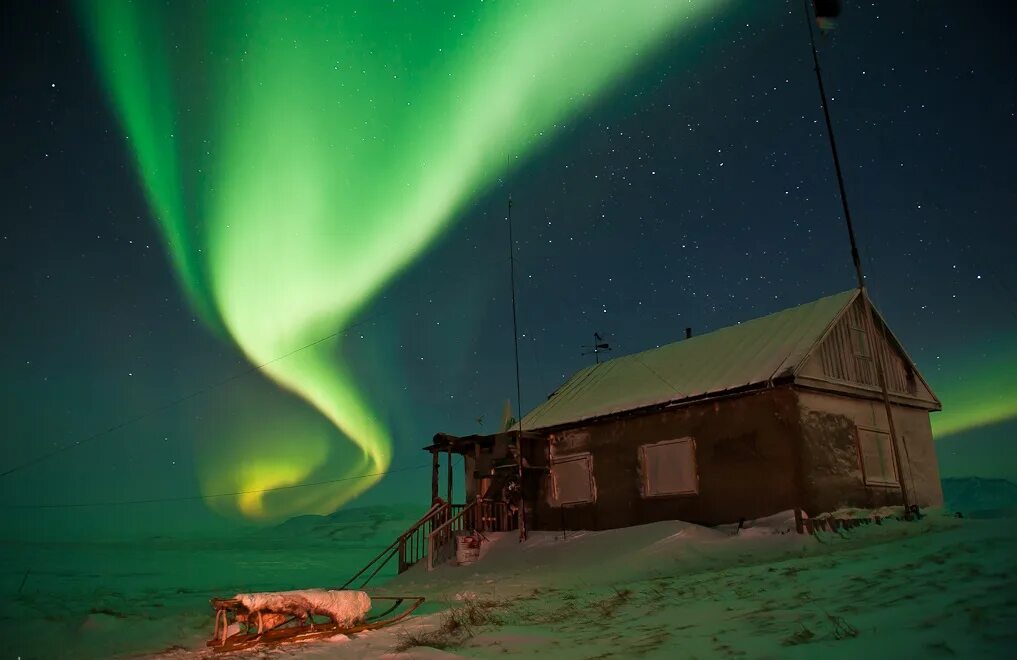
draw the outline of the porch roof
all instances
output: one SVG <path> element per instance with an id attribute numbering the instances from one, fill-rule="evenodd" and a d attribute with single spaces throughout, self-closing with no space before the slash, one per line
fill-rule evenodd
<path id="1" fill-rule="evenodd" d="M 483 447 L 493 446 L 501 438 L 514 444 L 519 431 L 506 431 L 506 432 L 484 435 L 477 434 L 465 436 L 456 436 L 444 433 L 435 434 L 432 445 L 424 446 L 423 450 L 431 452 L 438 451 L 442 452 L 449 451 L 460 454 L 472 452 L 475 445 Z M 522 437 L 523 442 L 538 441 L 546 441 L 546 434 L 524 431 Z"/>

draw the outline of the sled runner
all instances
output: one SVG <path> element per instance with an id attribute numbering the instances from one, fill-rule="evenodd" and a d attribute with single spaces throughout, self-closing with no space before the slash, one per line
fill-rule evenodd
<path id="1" fill-rule="evenodd" d="M 347 635 L 382 628 L 405 618 L 424 602 L 424 597 L 377 596 L 369 598 L 365 592 L 351 591 L 306 590 L 272 593 L 240 594 L 232 598 L 211 598 L 210 603 L 216 611 L 214 635 L 206 644 L 217 652 L 229 652 L 243 650 L 256 646 L 295 642 L 330 637 L 339 634 Z"/>

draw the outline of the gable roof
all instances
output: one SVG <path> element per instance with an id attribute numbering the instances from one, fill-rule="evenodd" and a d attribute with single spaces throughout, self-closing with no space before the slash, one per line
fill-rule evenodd
<path id="1" fill-rule="evenodd" d="M 613 359 L 578 371 L 543 403 L 528 413 L 522 421 L 523 428 L 530 430 L 548 428 L 618 413 L 740 389 L 793 375 L 827 331 L 859 294 L 856 288 L 772 314 L 650 350 Z"/>

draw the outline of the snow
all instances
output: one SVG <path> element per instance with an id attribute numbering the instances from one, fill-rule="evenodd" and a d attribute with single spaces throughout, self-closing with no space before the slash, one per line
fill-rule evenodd
<path id="1" fill-rule="evenodd" d="M 372 595 L 423 595 L 429 599 L 418 615 L 383 630 L 259 651 L 235 657 L 360 658 L 367 657 L 426 658 L 554 655 L 561 660 L 602 656 L 682 658 L 728 656 L 760 657 L 891 658 L 926 656 L 1005 657 L 1017 639 L 1017 516 L 1009 508 L 992 518 L 954 517 L 949 511 L 933 512 L 918 522 L 889 521 L 812 537 L 795 534 L 789 512 L 744 525 L 709 529 L 677 521 L 599 532 L 535 533 L 523 544 L 515 534 L 491 534 L 477 563 L 467 566 L 444 565 L 429 573 L 420 566 L 367 590 Z M 131 544 L 2 546 L 3 588 L 8 597 L 0 616 L 0 638 L 12 657 L 127 657 L 203 658 L 213 622 L 209 596 L 227 596 L 258 584 L 263 590 L 337 585 L 391 539 L 389 532 L 404 522 L 390 518 L 376 526 L 315 522 L 287 525 L 259 536 L 171 543 L 163 539 Z M 368 528 L 378 530 L 372 542 L 360 535 Z M 33 568 L 19 593 L 27 562 Z M 416 639 L 442 648 L 411 646 Z"/>
<path id="2" fill-rule="evenodd" d="M 6 602 L 0 608 L 0 645 L 5 657 L 81 659 L 144 656 L 165 652 L 184 657 L 199 657 L 212 634 L 214 613 L 208 599 L 249 592 L 338 587 L 423 513 L 420 507 L 387 506 L 344 510 L 330 516 L 304 516 L 278 526 L 251 533 L 185 538 L 150 537 L 119 540 L 58 542 L 3 538 L 0 542 L 0 589 Z M 395 566 L 378 575 L 384 579 L 394 575 Z"/>
<path id="3" fill-rule="evenodd" d="M 303 589 L 278 592 L 266 592 L 243 594 L 238 594 L 234 597 L 252 614 L 263 612 L 294 615 L 306 618 L 312 614 L 316 614 L 330 617 L 333 622 L 342 626 L 349 626 L 362 622 L 371 607 L 371 600 L 364 591 L 344 591 L 317 589 Z"/>
<path id="4" fill-rule="evenodd" d="M 477 600 L 498 603 L 491 611 L 498 622 L 484 626 L 454 651 L 471 657 L 552 654 L 557 658 L 613 656 L 706 657 L 744 655 L 748 657 L 914 657 L 919 655 L 998 656 L 1017 639 L 1017 583 L 1017 541 L 1013 521 L 958 520 L 947 513 L 935 513 L 918 522 L 888 522 L 812 538 L 789 533 L 786 525 L 773 520 L 733 535 L 679 523 L 658 523 L 637 528 L 582 534 L 562 540 L 559 535 L 536 534 L 533 549 L 524 550 L 509 536 L 494 542 L 486 560 L 465 570 L 449 565 L 429 575 L 413 570 L 386 586 L 394 591 L 415 590 L 458 606 L 451 594 L 466 582 Z M 373 640 L 357 640 L 347 648 L 371 656 L 398 642 L 398 631 L 384 630 Z"/>

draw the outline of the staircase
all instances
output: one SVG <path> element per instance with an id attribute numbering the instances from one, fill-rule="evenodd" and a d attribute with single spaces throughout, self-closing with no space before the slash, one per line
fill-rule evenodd
<path id="1" fill-rule="evenodd" d="M 422 559 L 427 558 L 427 569 L 430 570 L 455 556 L 455 538 L 462 533 L 476 530 L 481 532 L 508 531 L 515 528 L 515 521 L 504 502 L 474 501 L 468 505 L 444 503 L 435 504 L 428 512 L 347 581 L 338 589 L 363 589 L 393 558 L 398 557 L 398 573 L 403 573 Z M 359 586 L 350 586 L 359 581 Z"/>
<path id="2" fill-rule="evenodd" d="M 426 554 L 428 571 L 432 570 L 437 566 L 448 561 L 456 555 L 455 540 L 459 534 L 474 531 L 486 532 L 499 531 L 508 531 L 515 528 L 514 519 L 509 513 L 507 505 L 503 502 L 477 500 L 464 507 L 458 513 L 430 532 L 428 536 L 428 545 Z"/>

